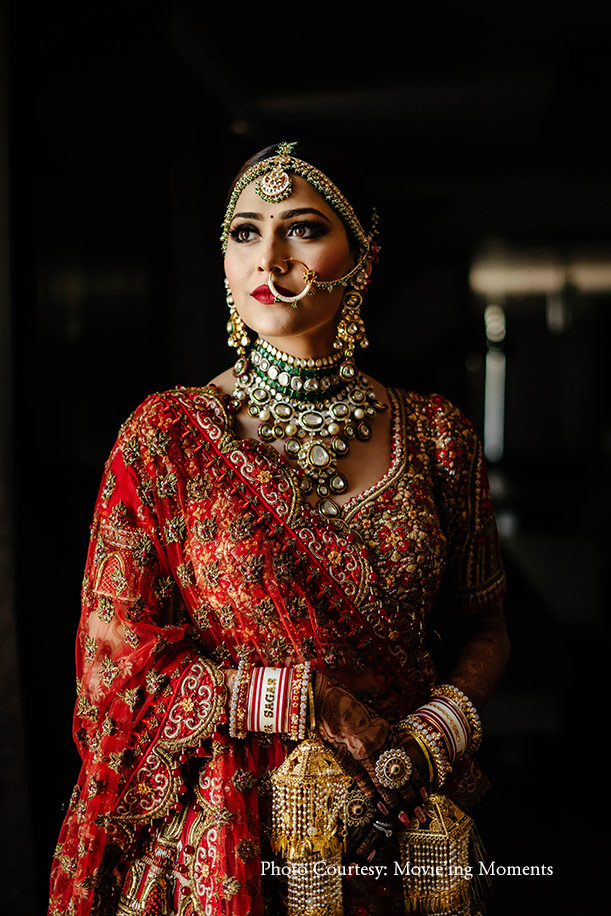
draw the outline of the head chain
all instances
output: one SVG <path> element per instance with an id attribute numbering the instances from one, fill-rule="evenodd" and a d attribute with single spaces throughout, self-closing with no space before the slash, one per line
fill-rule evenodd
<path id="1" fill-rule="evenodd" d="M 377 214 L 375 209 L 372 218 L 372 227 L 368 237 L 351 205 L 343 194 L 327 176 L 309 163 L 289 155 L 296 143 L 280 143 L 275 155 L 256 164 L 243 173 L 237 181 L 230 198 L 223 221 L 221 238 L 223 254 L 226 252 L 231 223 L 239 195 L 250 183 L 272 171 L 280 173 L 289 171 L 302 177 L 328 202 L 357 239 L 361 252 L 358 264 L 363 264 L 370 252 L 372 239 L 377 229 Z M 291 194 L 291 187 L 289 182 L 282 192 L 274 195 L 273 201 L 285 199 Z M 257 192 L 263 199 L 267 199 L 258 187 Z"/>

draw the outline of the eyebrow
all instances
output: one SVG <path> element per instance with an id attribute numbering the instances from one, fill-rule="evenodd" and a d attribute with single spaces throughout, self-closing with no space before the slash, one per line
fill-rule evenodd
<path id="1" fill-rule="evenodd" d="M 279 216 L 283 219 L 289 219 L 299 215 L 308 214 L 314 214 L 320 216 L 330 223 L 330 221 L 326 215 L 320 211 L 314 208 L 296 208 L 298 209 L 293 209 L 282 212 Z"/>
<path id="2" fill-rule="evenodd" d="M 322 212 L 314 208 L 297 208 L 284 211 L 280 214 L 280 219 L 290 219 L 303 214 L 315 214 L 330 222 L 329 218 Z M 252 211 L 246 211 L 242 212 L 234 213 L 233 219 L 240 218 L 260 220 L 264 219 L 263 214 Z"/>

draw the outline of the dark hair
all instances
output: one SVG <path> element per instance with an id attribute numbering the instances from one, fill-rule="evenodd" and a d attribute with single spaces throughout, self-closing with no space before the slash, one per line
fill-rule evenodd
<path id="1" fill-rule="evenodd" d="M 308 163 L 323 173 L 331 180 L 347 199 L 357 216 L 366 234 L 370 230 L 373 208 L 364 179 L 358 174 L 353 165 L 333 150 L 307 141 L 298 141 L 291 151 L 291 155 Z M 275 143 L 260 150 L 244 163 L 235 177 L 229 190 L 226 205 L 228 204 L 236 184 L 244 173 L 253 166 L 276 155 L 279 143 Z M 359 245 L 347 225 L 346 228 L 349 237 L 358 250 Z"/>

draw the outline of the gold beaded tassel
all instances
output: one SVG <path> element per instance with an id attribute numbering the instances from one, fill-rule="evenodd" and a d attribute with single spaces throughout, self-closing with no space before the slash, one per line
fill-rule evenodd
<path id="1" fill-rule="evenodd" d="M 438 794 L 432 794 L 425 808 L 427 819 L 423 825 L 417 822 L 399 834 L 399 847 L 403 874 L 404 898 L 407 912 L 437 916 L 467 916 L 471 913 L 472 891 L 472 881 L 468 877 L 470 870 L 469 844 L 473 826 L 472 820 L 446 797 Z"/>
<path id="2" fill-rule="evenodd" d="M 331 752 L 316 738 L 308 738 L 301 742 L 272 776 L 273 792 L 272 849 L 284 857 L 290 867 L 288 879 L 288 916 L 343 916 L 342 881 L 340 871 L 342 843 L 350 779 L 339 766 Z"/>

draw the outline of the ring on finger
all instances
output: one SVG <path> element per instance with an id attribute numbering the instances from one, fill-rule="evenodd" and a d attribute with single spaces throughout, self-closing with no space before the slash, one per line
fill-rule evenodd
<path id="1" fill-rule="evenodd" d="M 392 824 L 385 822 L 375 820 L 373 826 L 374 828 L 385 835 L 388 838 L 392 837 L 393 833 L 393 829 Z"/>
<path id="2" fill-rule="evenodd" d="M 346 808 L 346 823 L 350 826 L 362 826 L 370 823 L 374 815 L 374 807 L 371 802 L 360 789 L 356 788 L 349 793 Z"/>
<path id="3" fill-rule="evenodd" d="M 379 781 L 384 787 L 394 789 L 401 788 L 410 778 L 413 768 L 412 760 L 406 752 L 398 748 L 393 748 L 383 752 L 376 761 L 375 768 L 376 774 Z"/>

